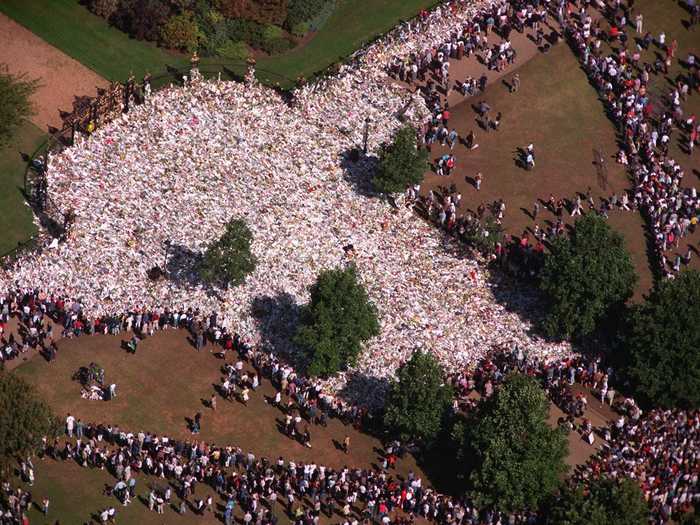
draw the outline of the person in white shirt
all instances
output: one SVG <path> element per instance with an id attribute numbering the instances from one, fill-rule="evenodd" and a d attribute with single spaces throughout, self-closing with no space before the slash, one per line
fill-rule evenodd
<path id="1" fill-rule="evenodd" d="M 66 418 L 66 431 L 68 435 L 69 438 L 72 438 L 75 425 L 75 419 L 69 412 Z"/>

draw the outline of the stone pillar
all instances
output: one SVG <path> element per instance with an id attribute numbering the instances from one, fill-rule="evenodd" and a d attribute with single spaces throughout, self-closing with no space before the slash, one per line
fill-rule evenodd
<path id="1" fill-rule="evenodd" d="M 247 71 L 244 80 L 246 85 L 253 85 L 256 83 L 255 70 L 256 61 L 253 57 L 249 57 L 246 61 L 247 67 Z"/>
<path id="2" fill-rule="evenodd" d="M 202 79 L 199 69 L 199 65 L 200 59 L 196 51 L 195 51 L 192 56 L 190 60 L 191 64 L 190 73 L 190 78 L 192 82 L 196 82 Z"/>

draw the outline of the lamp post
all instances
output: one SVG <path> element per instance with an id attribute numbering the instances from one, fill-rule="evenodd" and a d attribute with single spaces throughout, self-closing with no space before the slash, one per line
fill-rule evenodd
<path id="1" fill-rule="evenodd" d="M 171 245 L 171 241 L 167 238 L 164 242 L 164 249 L 165 247 L 164 253 L 163 274 L 166 278 L 167 276 L 167 267 L 169 251 Z"/>
<path id="2" fill-rule="evenodd" d="M 363 151 L 366 155 L 367 154 L 368 148 L 369 128 L 371 121 L 370 117 L 368 116 L 365 120 L 365 124 L 363 138 Z"/>

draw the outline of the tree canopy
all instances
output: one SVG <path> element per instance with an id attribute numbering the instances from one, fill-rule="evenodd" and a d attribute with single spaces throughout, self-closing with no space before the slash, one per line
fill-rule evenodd
<path id="1" fill-rule="evenodd" d="M 590 482 L 588 487 L 578 486 L 564 488 L 561 494 L 549 508 L 547 523 L 551 525 L 607 525 L 611 524 L 622 525 L 646 525 L 649 521 L 649 509 L 638 484 L 630 479 L 624 479 L 620 481 L 608 479 L 595 479 Z"/>
<path id="2" fill-rule="evenodd" d="M 17 376 L 11 373 L 1 373 L 0 378 L 0 471 L 7 469 L 18 457 L 30 454 L 37 450 L 41 444 L 42 437 L 55 435 L 59 428 L 57 420 L 48 406 L 38 395 L 32 386 Z"/>
<path id="3" fill-rule="evenodd" d="M 430 354 L 417 351 L 397 370 L 397 379 L 392 382 L 385 406 L 384 423 L 388 430 L 404 441 L 417 441 L 425 445 L 431 445 L 439 433 L 453 397 L 452 388 L 444 382 L 444 372 L 438 361 Z"/>
<path id="4" fill-rule="evenodd" d="M 33 105 L 29 99 L 39 86 L 38 80 L 29 80 L 26 74 L 12 75 L 5 64 L 0 64 L 0 150 L 8 145 L 17 128 L 21 125 L 23 121 L 35 113 Z"/>
<path id="5" fill-rule="evenodd" d="M 669 408 L 700 408 L 700 317 L 700 273 L 695 270 L 684 270 L 675 280 L 666 280 L 654 289 L 643 304 L 633 310 L 630 316 L 630 326 L 624 341 L 627 359 L 630 363 L 627 371 L 639 398 L 651 404 Z"/>
<path id="6" fill-rule="evenodd" d="M 297 344 L 308 352 L 310 363 L 308 371 L 313 376 L 327 376 L 355 363 L 361 349 L 361 342 L 379 334 L 379 325 L 376 308 L 370 301 L 364 287 L 359 283 L 355 265 L 350 265 L 343 269 L 324 270 L 320 273 L 315 284 L 311 287 L 310 302 L 302 309 L 299 326 L 294 339 Z"/>
<path id="7" fill-rule="evenodd" d="M 564 461 L 568 451 L 568 441 L 563 429 L 549 427 L 548 421 L 549 402 L 544 392 L 534 378 L 512 373 L 490 398 L 484 400 L 466 424 L 456 425 L 453 436 L 458 444 L 458 460 L 473 463 L 468 484 L 468 494 L 481 506 L 493 506 L 505 511 L 536 509 L 543 500 L 551 496 L 560 484 L 560 476 L 568 470 Z"/>
<path id="8" fill-rule="evenodd" d="M 581 338 L 592 334 L 601 323 L 615 313 L 621 312 L 626 301 L 632 296 L 637 277 L 632 262 L 621 235 L 613 231 L 602 217 L 591 213 L 576 221 L 573 231 L 569 237 L 558 237 L 552 243 L 550 252 L 546 255 L 540 286 L 547 299 L 547 313 L 543 325 L 548 336 L 560 338 Z"/>
<path id="9" fill-rule="evenodd" d="M 222 237 L 209 246 L 203 256 L 199 269 L 200 276 L 204 281 L 212 284 L 219 283 L 226 286 L 231 285 L 237 286 L 243 283 L 247 275 L 253 272 L 257 263 L 255 255 L 251 252 L 252 234 L 245 222 L 239 219 L 229 221 Z"/>
<path id="10" fill-rule="evenodd" d="M 428 167 L 427 160 L 427 152 L 417 147 L 416 131 L 410 124 L 398 129 L 391 144 L 383 146 L 379 156 L 379 168 L 373 180 L 373 184 L 377 192 L 389 194 L 404 191 L 408 186 L 421 183 Z"/>

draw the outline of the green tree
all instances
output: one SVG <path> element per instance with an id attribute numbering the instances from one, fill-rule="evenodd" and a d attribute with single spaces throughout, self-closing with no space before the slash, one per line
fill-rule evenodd
<path id="1" fill-rule="evenodd" d="M 639 397 L 649 404 L 670 408 L 678 407 L 687 409 L 700 407 L 700 316 L 700 273 L 695 270 L 685 270 L 675 280 L 666 280 L 653 290 L 642 306 L 634 309 L 630 315 L 629 330 L 623 340 L 628 363 L 627 373 Z"/>
<path id="2" fill-rule="evenodd" d="M 620 481 L 608 479 L 593 479 L 588 487 L 578 486 L 573 487 L 568 486 L 563 489 L 561 494 L 548 508 L 547 525 L 647 525 L 649 518 L 649 509 L 638 484 L 630 479 L 624 479 Z"/>
<path id="3" fill-rule="evenodd" d="M 466 424 L 456 425 L 453 436 L 458 444 L 458 460 L 472 465 L 468 483 L 468 491 L 478 504 L 484 506 L 493 506 L 506 511 L 537 508 L 544 499 L 550 497 L 559 486 L 560 478 L 568 469 L 564 461 L 568 451 L 568 441 L 565 433 L 562 429 L 550 427 L 548 423 L 549 403 L 543 391 L 534 378 L 512 373 L 491 397 L 482 401 L 477 411 Z"/>
<path id="4" fill-rule="evenodd" d="M 588 214 L 576 222 L 572 234 L 568 237 L 559 237 L 553 241 L 550 252 L 546 256 L 540 286 L 547 298 L 548 310 L 543 325 L 548 336 L 560 338 L 582 338 L 594 332 L 601 322 L 622 311 L 625 303 L 632 295 L 636 281 L 634 267 L 621 235 L 613 231 L 602 217 L 592 214 Z"/>
<path id="5" fill-rule="evenodd" d="M 196 51 L 200 35 L 199 27 L 193 13 L 185 10 L 182 14 L 170 17 L 161 29 L 161 39 L 163 44 L 167 47 L 184 51 L 191 52 Z"/>
<path id="6" fill-rule="evenodd" d="M 398 130 L 393 139 L 393 143 L 383 146 L 379 156 L 379 168 L 372 182 L 377 192 L 390 194 L 403 191 L 410 185 L 421 183 L 428 168 L 427 160 L 428 156 L 426 151 L 417 148 L 416 131 L 411 125 L 406 125 Z"/>
<path id="7" fill-rule="evenodd" d="M 430 354 L 417 351 L 397 370 L 397 379 L 392 382 L 385 406 L 384 419 L 385 426 L 403 441 L 415 440 L 429 447 L 438 435 L 450 407 L 453 396 L 453 389 L 444 382 L 444 372 L 438 361 Z"/>
<path id="8" fill-rule="evenodd" d="M 39 86 L 38 80 L 30 80 L 25 73 L 16 75 L 10 73 L 6 64 L 0 64 L 0 150 L 7 145 L 17 129 L 23 121 L 35 113 L 33 105 L 29 99 Z"/>
<path id="9" fill-rule="evenodd" d="M 222 237 L 207 248 L 200 265 L 199 270 L 200 277 L 206 282 L 213 284 L 217 282 L 226 286 L 231 285 L 237 286 L 243 283 L 247 275 L 253 272 L 257 263 L 255 255 L 251 252 L 252 234 L 244 220 L 236 219 L 229 222 Z"/>
<path id="10" fill-rule="evenodd" d="M 6 472 L 17 458 L 31 454 L 39 448 L 44 436 L 51 437 L 57 434 L 59 426 L 57 420 L 48 406 L 38 395 L 32 386 L 17 376 L 11 373 L 0 373 L 0 473 Z"/>
<path id="11" fill-rule="evenodd" d="M 309 373 L 314 376 L 326 376 L 354 364 L 360 352 L 362 342 L 380 333 L 376 307 L 370 302 L 364 287 L 359 283 L 355 265 L 350 265 L 343 269 L 325 270 L 320 273 L 315 284 L 311 287 L 310 302 L 302 309 L 300 321 L 294 341 L 307 352 L 310 358 Z"/>

